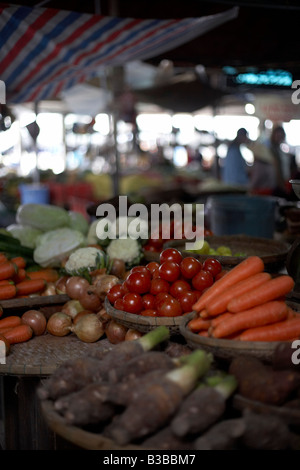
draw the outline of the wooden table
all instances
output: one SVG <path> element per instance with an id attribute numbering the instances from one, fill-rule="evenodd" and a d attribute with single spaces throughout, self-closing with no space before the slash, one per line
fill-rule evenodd
<path id="1" fill-rule="evenodd" d="M 105 338 L 93 343 L 84 343 L 72 334 L 65 337 L 57 337 L 47 334 L 32 338 L 29 342 L 12 345 L 11 350 L 6 359 L 6 364 L 0 364 L 1 396 L 4 431 L 4 450 L 48 450 L 69 449 L 73 446 L 58 436 L 49 429 L 43 417 L 36 391 L 42 381 L 51 375 L 61 363 L 69 359 L 82 356 L 95 349 L 109 350 L 114 346 Z"/>

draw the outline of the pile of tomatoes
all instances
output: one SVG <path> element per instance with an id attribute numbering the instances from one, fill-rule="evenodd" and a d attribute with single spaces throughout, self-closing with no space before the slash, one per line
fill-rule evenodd
<path id="1" fill-rule="evenodd" d="M 192 307 L 205 290 L 209 288 L 212 284 L 224 274 L 221 263 L 216 259 L 212 258 L 208 258 L 202 263 L 197 259 L 193 257 L 183 257 L 178 249 L 168 248 L 161 252 L 159 262 L 154 261 L 150 262 L 145 266 L 137 266 L 133 267 L 123 284 L 114 285 L 109 291 L 107 295 L 108 300 L 116 309 L 139 315 L 157 317 L 173 317 L 182 315 L 188 312 L 192 311 Z"/>

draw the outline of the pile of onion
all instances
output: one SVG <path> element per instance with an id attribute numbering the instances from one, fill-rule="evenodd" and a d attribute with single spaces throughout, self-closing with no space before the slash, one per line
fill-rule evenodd
<path id="1" fill-rule="evenodd" d="M 71 332 L 72 322 L 72 318 L 68 315 L 66 313 L 60 312 L 56 312 L 52 314 L 48 320 L 47 325 L 47 331 L 51 334 L 55 336 L 65 336 Z"/>

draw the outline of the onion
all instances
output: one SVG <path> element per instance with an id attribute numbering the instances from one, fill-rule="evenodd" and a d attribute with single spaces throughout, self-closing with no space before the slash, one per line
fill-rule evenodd
<path id="1" fill-rule="evenodd" d="M 112 265 L 110 270 L 110 274 L 115 276 L 119 278 L 119 279 L 123 279 L 125 275 L 126 269 L 125 263 L 124 260 L 115 258 L 112 261 Z"/>
<path id="2" fill-rule="evenodd" d="M 115 276 L 113 275 L 103 274 L 98 276 L 97 276 L 93 279 L 92 284 L 89 288 L 88 291 L 95 294 L 102 300 L 104 300 L 105 296 L 112 286 L 120 282 L 120 280 Z"/>
<path id="3" fill-rule="evenodd" d="M 66 294 L 72 299 L 79 300 L 79 298 L 82 294 L 83 290 L 89 286 L 90 285 L 87 279 L 83 278 L 79 276 L 71 276 L 66 282 Z"/>
<path id="4" fill-rule="evenodd" d="M 102 306 L 102 301 L 95 292 L 90 292 L 90 286 L 86 287 L 88 288 L 84 288 L 79 298 L 79 300 L 83 308 L 84 309 L 91 310 L 94 312 L 98 311 Z"/>
<path id="5" fill-rule="evenodd" d="M 140 331 L 133 329 L 130 328 L 126 333 L 125 337 L 125 341 L 129 341 L 139 339 L 142 335 L 143 337 L 143 333 L 140 332 Z"/>
<path id="6" fill-rule="evenodd" d="M 104 332 L 103 324 L 96 315 L 97 314 L 92 313 L 84 316 L 75 324 L 73 326 L 71 330 L 81 341 L 90 343 L 95 342 L 103 336 Z"/>
<path id="7" fill-rule="evenodd" d="M 22 318 L 22 323 L 27 325 L 30 326 L 33 331 L 34 335 L 38 336 L 43 334 L 46 330 L 47 325 L 47 321 L 46 317 L 41 311 L 35 310 L 28 310 L 22 315 L 21 320 Z"/>
<path id="8" fill-rule="evenodd" d="M 77 313 L 77 314 L 73 319 L 73 323 L 74 325 L 84 316 L 88 314 L 92 314 L 95 313 L 89 310 L 81 310 L 81 311 Z"/>
<path id="9" fill-rule="evenodd" d="M 65 336 L 71 332 L 72 322 L 72 320 L 70 316 L 65 313 L 61 312 L 56 312 L 52 314 L 48 320 L 47 325 L 47 331 L 51 334 L 57 336 Z"/>
<path id="10" fill-rule="evenodd" d="M 111 320 L 111 318 L 108 314 L 105 308 L 103 307 L 96 313 L 97 317 L 104 323 L 106 323 Z"/>
<path id="11" fill-rule="evenodd" d="M 77 314 L 82 310 L 85 310 L 79 301 L 80 300 L 70 300 L 65 303 L 61 309 L 61 313 L 62 312 L 68 315 L 73 319 L 74 319 Z"/>
<path id="12" fill-rule="evenodd" d="M 117 344 L 125 340 L 125 336 L 127 331 L 127 329 L 125 326 L 118 323 L 114 320 L 109 321 L 109 322 L 105 328 L 105 333 L 110 343 L 115 344 Z"/>
<path id="13" fill-rule="evenodd" d="M 70 276 L 62 276 L 56 281 L 55 285 L 56 289 L 56 293 L 59 294 L 66 294 L 66 283 Z"/>
<path id="14" fill-rule="evenodd" d="M 53 282 L 49 282 L 46 287 L 44 291 L 41 294 L 41 296 L 47 296 L 56 295 L 56 288 L 54 283 Z"/>

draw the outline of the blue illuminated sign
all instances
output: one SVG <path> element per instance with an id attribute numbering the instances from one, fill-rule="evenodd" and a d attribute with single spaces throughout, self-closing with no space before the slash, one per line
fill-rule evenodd
<path id="1" fill-rule="evenodd" d="M 236 70 L 230 70 L 227 68 L 223 68 L 228 77 L 229 84 L 236 85 L 244 85 L 260 87 L 291 87 L 293 81 L 293 77 L 291 73 L 287 71 L 281 70 L 277 70 L 255 71 L 250 70 L 239 74 Z"/>

